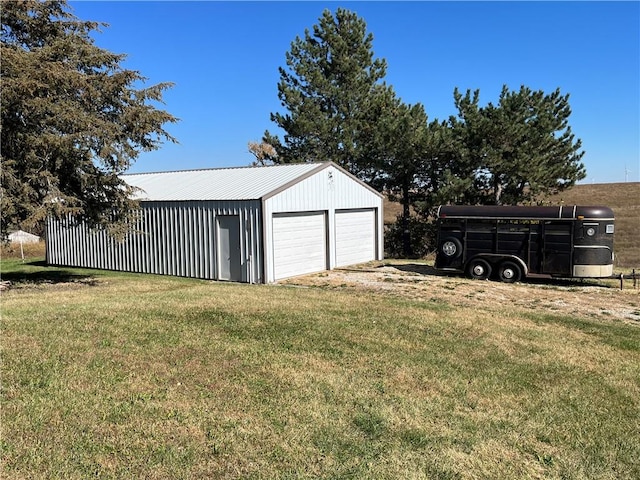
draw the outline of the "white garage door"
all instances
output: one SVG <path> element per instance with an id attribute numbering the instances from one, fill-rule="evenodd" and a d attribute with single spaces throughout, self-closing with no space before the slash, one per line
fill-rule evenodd
<path id="1" fill-rule="evenodd" d="M 370 209 L 366 210 L 353 210 L 337 211 L 335 216 L 336 232 L 336 266 L 345 266 L 375 260 L 376 256 L 376 221 L 375 210 Z"/>
<path id="2" fill-rule="evenodd" d="M 275 279 L 277 280 L 293 276 L 327 270 L 327 259 L 325 214 L 321 211 L 312 213 L 280 214 L 273 214 L 273 235 Z"/>

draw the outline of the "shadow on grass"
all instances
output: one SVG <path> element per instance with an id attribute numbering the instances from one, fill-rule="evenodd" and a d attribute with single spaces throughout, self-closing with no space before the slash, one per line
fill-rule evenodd
<path id="1" fill-rule="evenodd" d="M 13 285 L 40 284 L 81 283 L 85 285 L 93 285 L 97 284 L 97 279 L 92 275 L 86 274 L 82 274 L 62 268 L 49 266 L 45 261 L 34 261 L 21 264 L 26 268 L 22 268 L 12 271 L 3 271 L 1 277 L 2 282 L 9 282 Z"/>
<path id="2" fill-rule="evenodd" d="M 444 276 L 451 276 L 451 273 L 444 272 L 437 270 L 432 266 L 424 264 L 417 264 L 408 263 L 406 264 L 386 264 L 383 266 L 389 266 L 401 271 L 406 272 L 414 273 L 423 275 Z"/>

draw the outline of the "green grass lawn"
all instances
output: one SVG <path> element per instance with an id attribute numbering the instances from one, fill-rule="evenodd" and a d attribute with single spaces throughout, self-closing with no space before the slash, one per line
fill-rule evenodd
<path id="1" fill-rule="evenodd" d="M 438 301 L 406 299 L 392 295 L 339 288 L 306 288 L 218 283 L 188 279 L 56 268 L 3 260 L 2 277 L 13 282 L 12 288 L 2 293 L 1 352 L 2 356 L 1 427 L 2 478 L 227 478 L 516 479 L 533 478 L 594 479 L 640 479 L 640 327 L 632 324 L 556 315 L 544 310 L 465 308 Z"/>

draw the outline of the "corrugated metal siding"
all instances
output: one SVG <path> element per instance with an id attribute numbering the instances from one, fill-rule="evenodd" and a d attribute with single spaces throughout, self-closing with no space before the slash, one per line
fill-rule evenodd
<path id="1" fill-rule="evenodd" d="M 318 168 L 320 164 L 293 164 L 262 167 L 249 167 L 139 174 L 123 175 L 122 177 L 129 185 L 142 189 L 136 198 L 157 201 L 219 200 L 250 200 L 259 199 L 271 192 Z"/>
<path id="2" fill-rule="evenodd" d="M 216 217 L 220 215 L 238 215 L 240 219 L 241 259 L 244 282 L 262 282 L 261 205 L 259 201 L 235 201 L 217 202 L 207 201 L 202 202 L 143 202 L 139 217 L 132 227 L 132 232 L 120 242 L 111 237 L 104 230 L 91 230 L 83 224 L 73 225 L 69 218 L 61 221 L 50 219 L 47 226 L 47 260 L 49 264 L 191 277 L 218 280 L 218 264 L 216 244 Z"/>

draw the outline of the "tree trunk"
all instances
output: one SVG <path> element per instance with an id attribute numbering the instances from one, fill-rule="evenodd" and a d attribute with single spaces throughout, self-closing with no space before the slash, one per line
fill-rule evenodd
<path id="1" fill-rule="evenodd" d="M 501 199 L 503 188 L 504 188 L 498 177 L 494 177 L 494 194 L 495 204 L 497 205 L 501 205 Z"/>
<path id="2" fill-rule="evenodd" d="M 403 179 L 402 194 L 402 198 L 403 212 L 402 216 L 403 232 L 403 253 L 405 257 L 409 257 L 413 255 L 410 233 L 409 222 L 410 212 L 409 189 L 410 189 L 408 176 Z"/>

